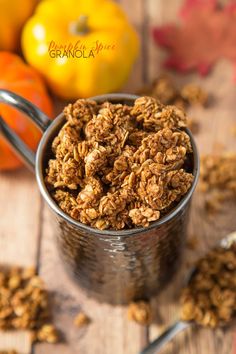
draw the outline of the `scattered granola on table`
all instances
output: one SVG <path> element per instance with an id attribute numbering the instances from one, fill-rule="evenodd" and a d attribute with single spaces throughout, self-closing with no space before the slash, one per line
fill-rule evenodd
<path id="1" fill-rule="evenodd" d="M 0 354 L 17 354 L 19 353 L 15 350 L 0 350 Z"/>
<path id="2" fill-rule="evenodd" d="M 163 215 L 183 197 L 192 185 L 193 177 L 191 168 L 192 158 L 192 148 L 189 136 L 184 130 L 186 126 L 186 117 L 183 111 L 173 106 L 165 106 L 155 99 L 150 97 L 139 97 L 132 106 L 108 103 L 98 104 L 95 101 L 80 99 L 74 104 L 69 104 L 64 110 L 66 122 L 52 143 L 52 157 L 49 161 L 45 179 L 49 191 L 61 209 L 75 219 L 83 223 L 99 229 L 112 229 L 116 230 L 138 226 L 147 226 L 153 221 L 157 220 Z"/>
<path id="3" fill-rule="evenodd" d="M 129 320 L 134 321 L 142 325 L 148 325 L 151 323 L 152 319 L 152 313 L 151 308 L 149 303 L 145 301 L 136 301 L 138 302 L 134 302 L 130 303 L 129 308 L 128 306 L 128 311 L 127 315 Z"/>
<path id="4" fill-rule="evenodd" d="M 234 243 L 227 249 L 218 247 L 209 252 L 205 257 L 199 260 L 196 266 L 196 271 L 193 275 L 187 287 L 183 291 L 181 297 L 181 302 L 182 306 L 181 311 L 181 319 L 185 321 L 194 321 L 200 325 L 207 326 L 214 328 L 218 326 L 227 325 L 236 315 L 236 244 Z"/>
<path id="5" fill-rule="evenodd" d="M 37 334 L 42 331 L 42 330 L 50 319 L 48 294 L 40 277 L 36 275 L 36 272 L 34 268 L 7 267 L 0 270 L 0 330 L 23 329 L 28 329 L 32 331 L 34 340 L 38 340 Z M 43 341 L 52 342 L 50 338 L 45 335 Z"/>
<path id="6" fill-rule="evenodd" d="M 206 195 L 205 202 L 205 207 L 210 211 L 215 211 L 220 210 L 224 201 L 229 200 L 236 200 L 236 153 L 225 153 L 220 155 L 207 155 L 203 156 L 201 161 L 200 190 Z"/>
<path id="7" fill-rule="evenodd" d="M 78 328 L 88 325 L 91 321 L 90 319 L 85 313 L 81 312 L 74 318 L 74 322 L 75 326 L 80 327 Z"/>

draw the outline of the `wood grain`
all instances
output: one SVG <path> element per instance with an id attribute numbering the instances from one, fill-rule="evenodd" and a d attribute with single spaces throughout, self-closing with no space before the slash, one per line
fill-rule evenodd
<path id="1" fill-rule="evenodd" d="M 36 263 L 38 240 L 40 229 L 39 219 L 41 202 L 36 182 L 33 174 L 24 169 L 23 169 L 13 173 L 9 172 L 0 174 L 0 217 L 0 263 L 7 263 L 25 266 L 33 265 Z"/>
<path id="2" fill-rule="evenodd" d="M 125 86 L 122 91 L 125 92 L 135 93 L 138 87 L 140 87 L 144 83 L 145 69 L 146 68 L 145 61 L 145 54 L 144 49 L 146 40 L 145 23 L 146 20 L 145 15 L 146 4 L 145 0 L 130 0 L 128 1 L 124 0 L 120 0 L 119 3 L 123 8 L 127 15 L 130 21 L 134 26 L 139 37 L 140 41 L 139 55 L 134 65 L 127 84 Z M 128 51 L 125 55 L 129 55 Z"/>

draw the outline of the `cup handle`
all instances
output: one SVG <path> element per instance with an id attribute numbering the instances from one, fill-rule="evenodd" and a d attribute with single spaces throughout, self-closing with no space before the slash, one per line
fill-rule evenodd
<path id="1" fill-rule="evenodd" d="M 35 124 L 43 133 L 51 123 L 51 122 L 47 116 L 34 105 L 30 102 L 22 97 L 14 93 L 7 90 L 0 90 L 0 102 L 7 104 L 26 114 Z M 18 136 L 13 129 L 8 126 L 0 115 L 0 132 L 3 136 L 10 144 L 14 149 L 21 159 L 25 160 L 24 161 L 33 172 L 35 168 L 35 154 Z"/>

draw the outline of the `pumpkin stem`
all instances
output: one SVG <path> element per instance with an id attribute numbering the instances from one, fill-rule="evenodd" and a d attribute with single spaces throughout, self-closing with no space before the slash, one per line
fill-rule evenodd
<path id="1" fill-rule="evenodd" d="M 86 15 L 80 15 L 78 19 L 70 24 L 70 31 L 72 34 L 79 35 L 83 35 L 87 33 L 88 33 L 89 29 L 88 24 L 88 16 Z"/>

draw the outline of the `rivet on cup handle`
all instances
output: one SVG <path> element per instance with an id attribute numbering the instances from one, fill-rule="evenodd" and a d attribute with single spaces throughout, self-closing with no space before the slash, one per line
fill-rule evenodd
<path id="1" fill-rule="evenodd" d="M 51 123 L 50 119 L 41 111 L 34 105 L 29 101 L 18 95 L 10 91 L 6 90 L 0 90 L 0 102 L 7 104 L 15 108 L 28 116 L 43 133 Z M 4 117 L 0 117 L 0 132 L 3 136 L 10 144 L 14 149 L 21 159 L 25 160 L 24 161 L 30 169 L 30 170 L 34 172 L 35 166 L 35 153 L 31 150 L 27 146 L 17 135 L 12 128 L 11 129 L 5 121 L 4 122 Z"/>

